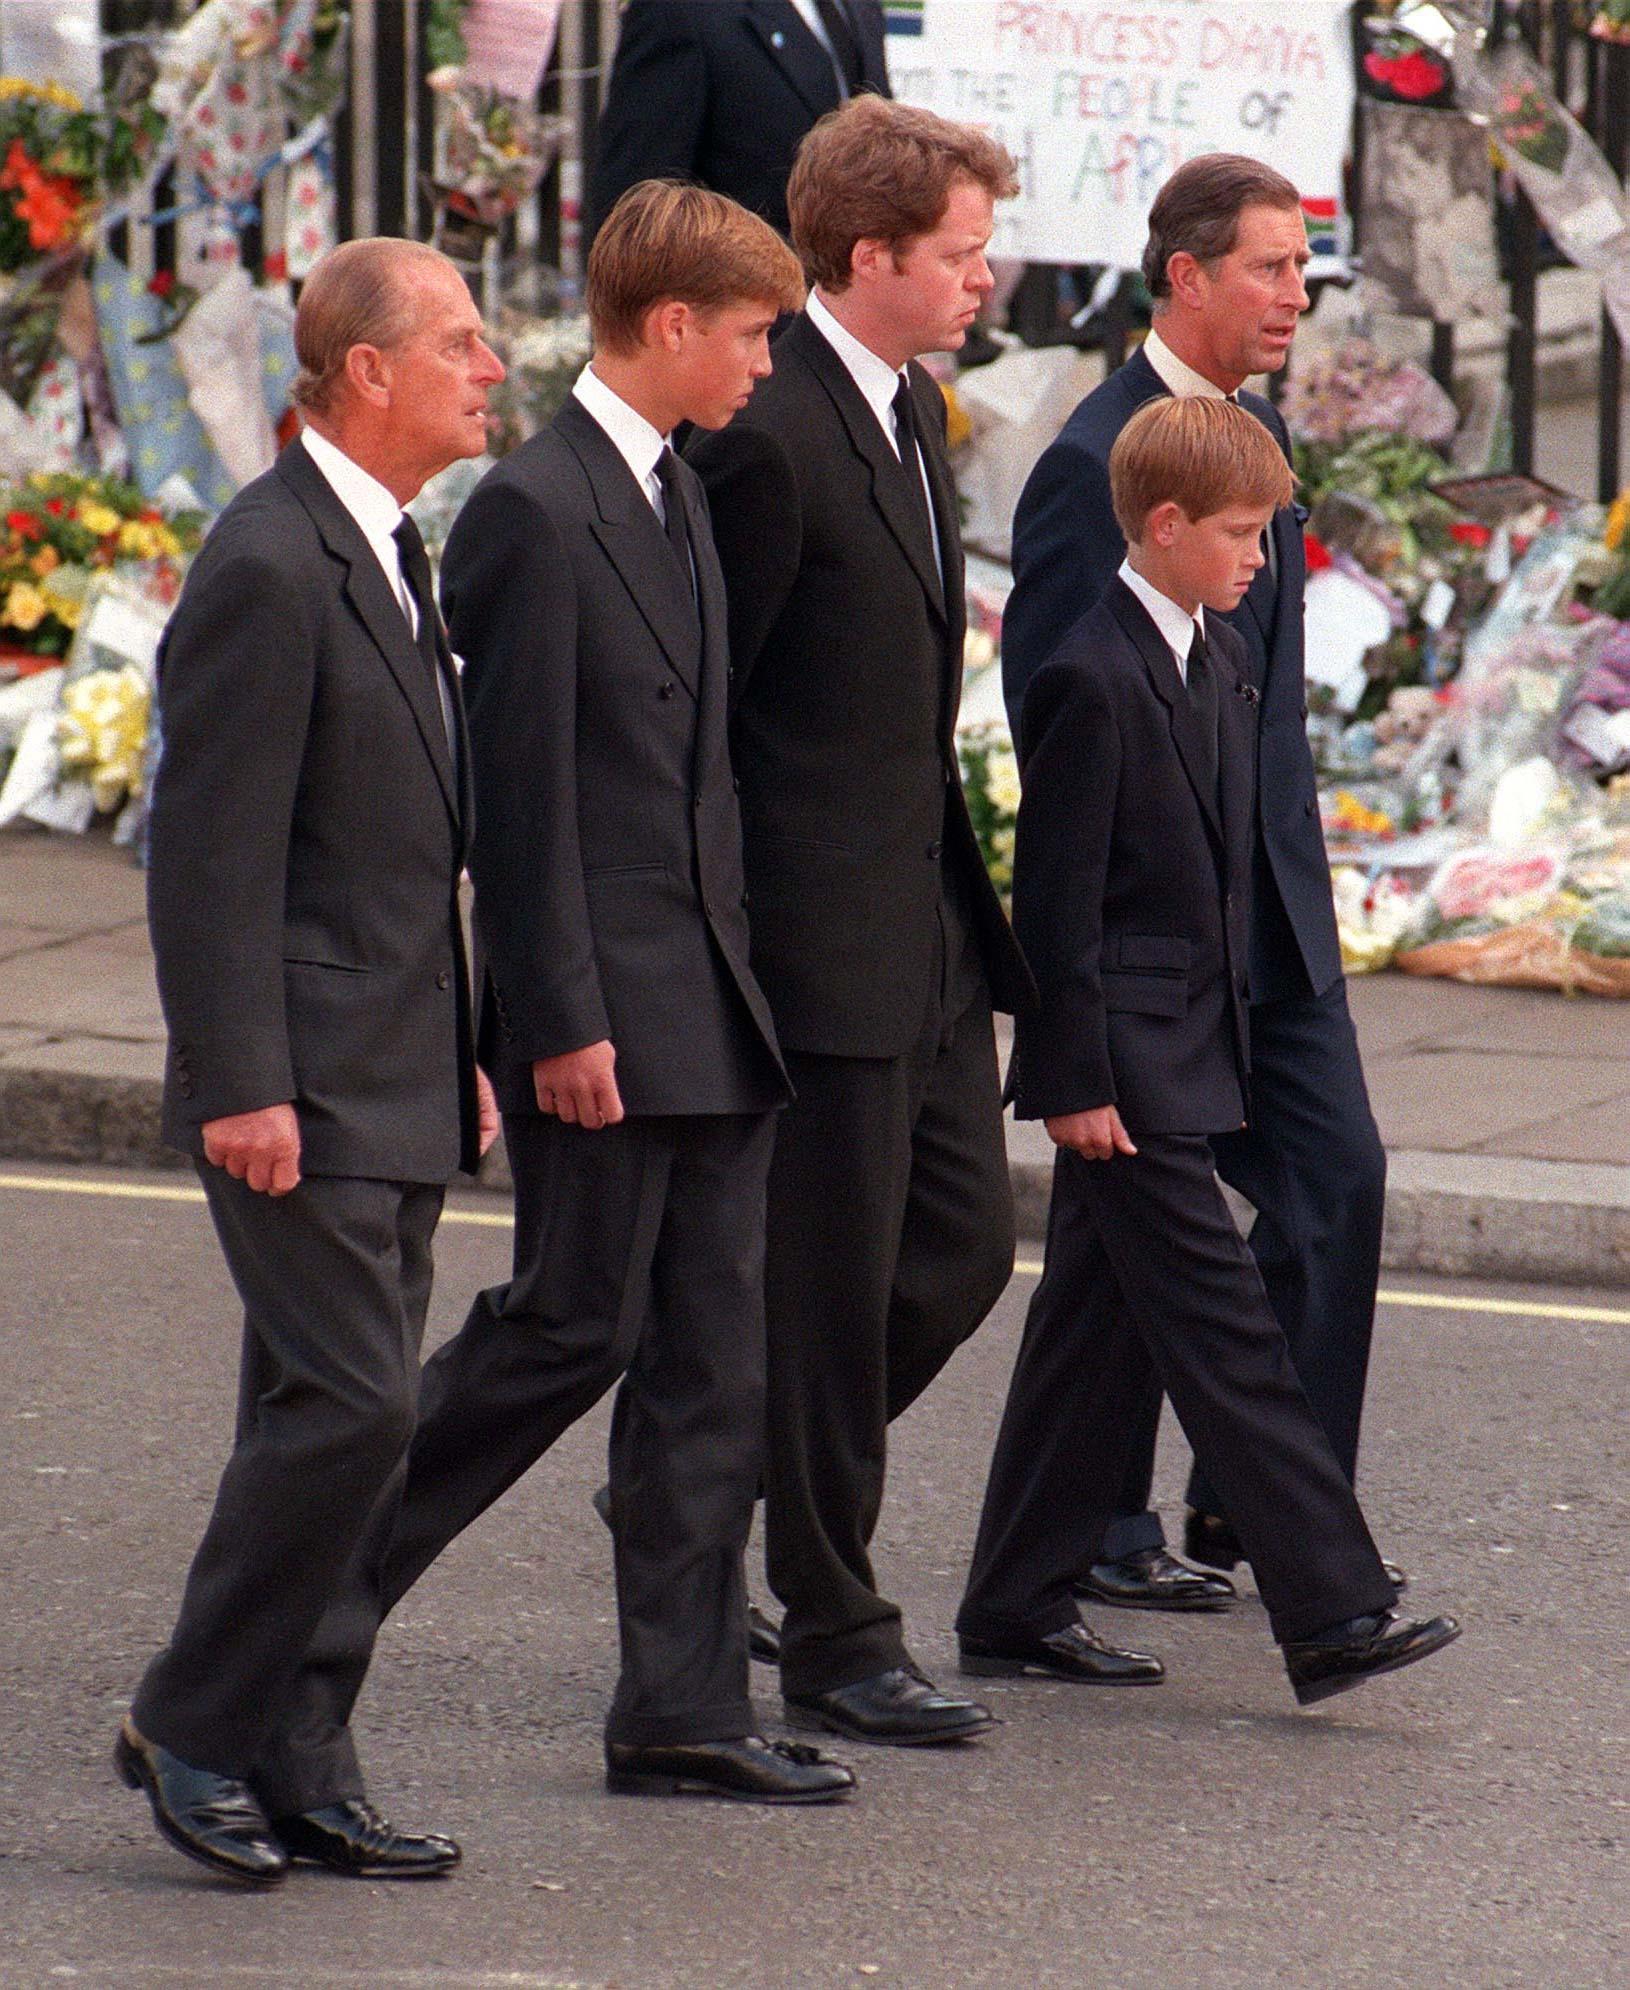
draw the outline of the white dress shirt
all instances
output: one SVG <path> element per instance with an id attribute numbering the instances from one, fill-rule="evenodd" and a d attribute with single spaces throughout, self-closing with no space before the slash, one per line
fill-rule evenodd
<path id="1" fill-rule="evenodd" d="M 573 386 L 573 395 L 605 433 L 626 463 L 659 519 L 665 521 L 665 505 L 656 466 L 669 441 L 654 426 L 613 391 L 588 365 Z"/>
<path id="2" fill-rule="evenodd" d="M 301 443 L 373 550 L 416 639 L 418 631 L 417 602 L 403 572 L 399 549 L 393 536 L 405 513 L 389 489 L 309 424 L 302 429 Z"/>
<path id="3" fill-rule="evenodd" d="M 1154 586 L 1133 568 L 1129 560 L 1123 559 L 1117 575 L 1147 610 L 1174 656 L 1180 680 L 1186 687 L 1186 674 L 1189 651 L 1196 634 L 1204 641 L 1204 609 L 1202 605 L 1193 616 Z"/>
<path id="4" fill-rule="evenodd" d="M 1143 350 L 1147 359 L 1171 394 L 1179 397 L 1196 395 L 1215 398 L 1238 399 L 1236 394 L 1227 394 L 1215 383 L 1191 367 L 1174 353 L 1159 336 L 1158 329 L 1152 327 L 1145 340 Z"/>
<path id="5" fill-rule="evenodd" d="M 805 313 L 838 355 L 873 414 L 896 457 L 903 460 L 894 418 L 894 397 L 906 375 L 905 369 L 895 370 L 843 326 L 816 291 L 811 291 Z M 923 454 L 918 448 L 918 469 L 928 516 L 933 528 L 930 533 L 937 571 L 943 588 L 944 572 L 936 515 Z"/>

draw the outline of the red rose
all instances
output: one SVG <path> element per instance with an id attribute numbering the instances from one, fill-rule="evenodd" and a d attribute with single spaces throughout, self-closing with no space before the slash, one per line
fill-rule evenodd
<path id="1" fill-rule="evenodd" d="M 1446 82 L 1446 71 L 1421 50 L 1415 50 L 1393 62 L 1390 79 L 1391 86 L 1399 96 L 1412 101 L 1419 101 L 1437 94 Z"/>
<path id="2" fill-rule="evenodd" d="M 1475 549 L 1481 549 L 1487 546 L 1492 536 L 1491 530 L 1487 526 L 1471 521 L 1456 521 L 1450 524 L 1451 537 L 1459 544 Z"/>
<path id="3" fill-rule="evenodd" d="M 1310 574 L 1330 567 L 1333 563 L 1331 553 L 1321 540 L 1310 530 L 1303 533 L 1306 558 L 1306 569 Z"/>

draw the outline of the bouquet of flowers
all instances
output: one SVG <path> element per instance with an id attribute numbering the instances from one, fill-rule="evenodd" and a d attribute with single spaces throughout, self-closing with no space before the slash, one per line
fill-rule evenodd
<path id="1" fill-rule="evenodd" d="M 82 617 L 88 587 L 96 572 L 128 563 L 149 564 L 153 588 L 170 599 L 178 589 L 182 565 L 201 540 L 202 518 L 190 514 L 167 519 L 135 487 L 102 477 L 40 474 L 23 485 L 0 490 L 0 641 L 28 657 L 62 658 Z"/>
<path id="2" fill-rule="evenodd" d="M 1501 145 L 1547 171 L 1560 172 L 1566 159 L 1569 142 L 1569 129 L 1540 83 L 1518 77 L 1499 93 L 1493 115 L 1494 132 Z"/>
<path id="3" fill-rule="evenodd" d="M 456 69 L 433 72 L 430 80 L 439 100 L 436 191 L 456 214 L 485 228 L 497 228 L 538 185 L 554 157 L 566 124 L 561 116 L 540 114 L 522 102 L 467 82 Z"/>
<path id="4" fill-rule="evenodd" d="M 9 275 L 66 250 L 82 248 L 89 239 L 104 197 L 122 190 L 140 176 L 165 126 L 148 104 L 117 105 L 107 113 L 87 109 L 75 94 L 56 83 L 38 85 L 14 77 L 0 77 L 0 272 Z"/>
<path id="5" fill-rule="evenodd" d="M 1452 72 L 1449 62 L 1411 33 L 1382 21 L 1367 21 L 1364 25 L 1369 45 L 1362 62 L 1364 94 L 1382 99 L 1420 106 L 1444 107 L 1453 99 Z"/>
<path id="6" fill-rule="evenodd" d="M 1010 898 L 1012 885 L 1016 819 L 1020 797 L 1020 784 L 1016 757 L 1005 725 L 992 722 L 960 729 L 957 740 L 960 769 L 972 824 L 989 874 L 1004 903 Z"/>

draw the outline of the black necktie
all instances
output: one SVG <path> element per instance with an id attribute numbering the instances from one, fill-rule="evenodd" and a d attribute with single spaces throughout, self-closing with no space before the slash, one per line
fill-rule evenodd
<path id="1" fill-rule="evenodd" d="M 859 91 L 864 81 L 864 57 L 855 24 L 843 0 L 815 0 L 816 9 L 849 96 Z"/>
<path id="2" fill-rule="evenodd" d="M 915 512 L 928 536 L 927 542 L 931 549 L 936 545 L 935 528 L 924 485 L 921 453 L 911 389 L 907 377 L 902 373 L 892 404 L 902 468 L 905 472 Z"/>
<path id="3" fill-rule="evenodd" d="M 447 715 L 442 696 L 441 670 L 438 651 L 438 624 L 428 557 L 419 529 L 411 517 L 405 514 L 392 534 L 399 552 L 403 574 L 417 609 L 417 645 L 430 677 L 445 724 Z"/>
<path id="4" fill-rule="evenodd" d="M 666 536 L 693 598 L 695 594 L 695 576 L 680 487 L 677 459 L 671 447 L 665 446 L 655 467 L 663 497 L 664 525 Z"/>
<path id="5" fill-rule="evenodd" d="M 1185 672 L 1187 689 L 1196 720 L 1204 756 L 1203 771 L 1210 796 L 1216 797 L 1218 782 L 1218 698 L 1216 681 L 1200 629 L 1196 626 L 1187 659 Z"/>

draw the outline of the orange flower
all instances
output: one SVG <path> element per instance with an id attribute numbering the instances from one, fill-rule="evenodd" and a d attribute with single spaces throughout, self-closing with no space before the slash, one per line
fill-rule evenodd
<path id="1" fill-rule="evenodd" d="M 14 203 L 17 216 L 27 223 L 31 248 L 48 252 L 72 238 L 79 218 L 81 203 L 78 185 L 66 176 L 46 174 L 27 153 L 20 140 L 13 139 L 0 177 L 0 187 L 22 194 Z"/>

